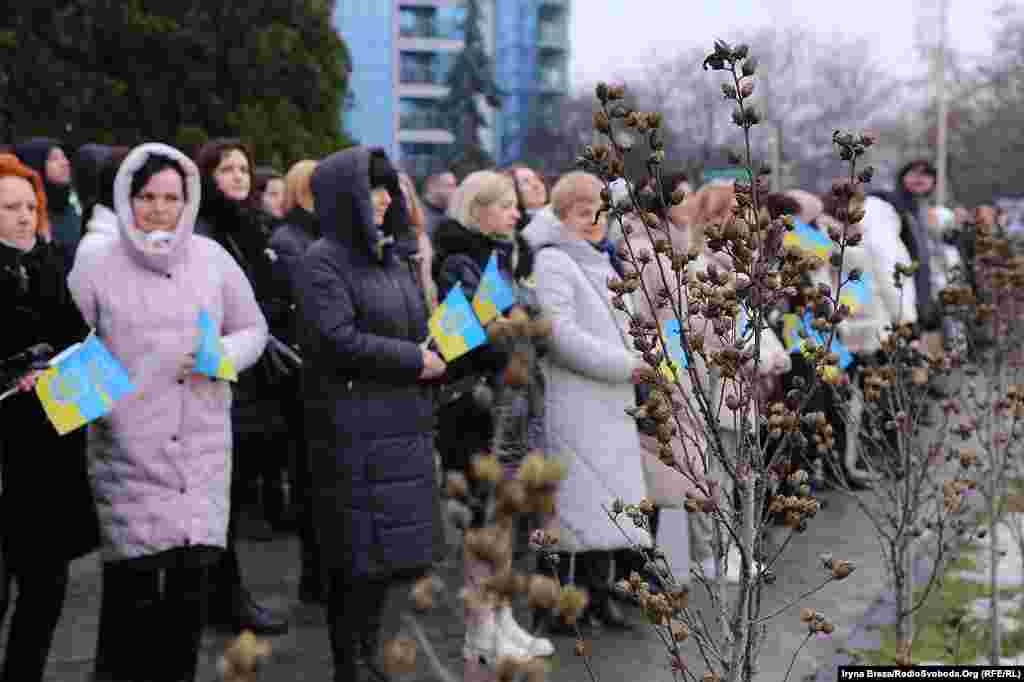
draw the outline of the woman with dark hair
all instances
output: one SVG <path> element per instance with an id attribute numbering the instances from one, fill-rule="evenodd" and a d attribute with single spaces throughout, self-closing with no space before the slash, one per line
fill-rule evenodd
<path id="1" fill-rule="evenodd" d="M 530 222 L 548 203 L 548 188 L 542 176 L 532 168 L 522 163 L 515 163 L 506 168 L 505 172 L 513 179 L 520 217 L 517 223 L 517 232 L 523 231 Z"/>
<path id="2" fill-rule="evenodd" d="M 78 148 L 73 165 L 73 174 L 75 190 L 80 204 L 83 224 L 87 221 L 93 204 L 97 201 L 100 193 L 100 173 L 112 149 L 108 144 L 88 143 Z"/>
<path id="3" fill-rule="evenodd" d="M 59 140 L 39 137 L 30 139 L 15 145 L 14 152 L 21 162 L 39 174 L 43 181 L 46 193 L 50 230 L 54 241 L 63 251 L 69 265 L 73 262 L 82 231 L 82 212 L 73 200 L 72 171 L 71 164 L 63 149 L 63 144 Z"/>
<path id="4" fill-rule="evenodd" d="M 96 194 L 90 207 L 86 213 L 87 219 L 85 232 L 78 246 L 78 253 L 93 248 L 104 240 L 110 238 L 119 238 L 119 230 L 117 216 L 114 210 L 114 182 L 121 163 L 127 156 L 130 151 L 130 147 L 110 147 L 98 170 L 96 185 Z"/>
<path id="5" fill-rule="evenodd" d="M 16 392 L 0 402 L 0 415 L 6 428 L 0 429 L 0 463 L 3 469 L 0 502 L 0 623 L 10 608 L 10 581 L 17 582 L 17 595 L 0 682 L 40 682 L 64 602 L 70 561 L 91 551 L 99 544 L 98 524 L 87 472 L 84 429 L 60 436 L 49 421 L 34 391 L 35 373 L 10 378 L 18 380 Z M 83 339 L 89 330 L 68 292 L 63 258 L 49 239 L 45 193 L 38 175 L 9 154 L 1 154 L 0 165 L 0 311 L 7 326 L 0 340 L 0 359 L 8 358 L 38 343 L 50 344 L 57 351 Z M 0 384 L 0 393 L 12 387 Z"/>
<path id="6" fill-rule="evenodd" d="M 268 328 L 244 273 L 218 244 L 193 234 L 200 203 L 200 179 L 197 167 L 180 151 L 162 144 L 146 144 L 134 149 L 121 164 L 113 188 L 120 235 L 82 253 L 68 279 L 73 297 L 85 319 L 130 376 L 136 390 L 116 403 L 108 416 L 89 424 L 89 454 L 91 477 L 102 529 L 103 591 L 94 682 L 183 681 L 194 680 L 205 617 L 206 575 L 227 545 L 232 389 L 227 382 L 195 372 L 197 321 L 202 310 L 212 319 L 228 362 L 240 373 L 255 363 L 265 347 Z"/>
<path id="7" fill-rule="evenodd" d="M 285 186 L 285 180 L 281 173 L 272 167 L 258 167 L 255 172 L 252 199 L 254 205 L 263 210 L 277 220 L 283 219 L 285 214 L 284 204 Z"/>
<path id="8" fill-rule="evenodd" d="M 233 470 L 228 549 L 212 576 L 211 623 L 239 631 L 250 630 L 257 634 L 278 635 L 287 632 L 288 623 L 255 602 L 243 583 L 235 544 L 245 504 L 258 496 L 257 486 L 262 475 L 263 505 L 268 516 L 277 519 L 283 514 L 284 498 L 282 475 L 285 466 L 286 428 L 281 401 L 261 361 L 251 371 L 239 375 L 232 411 L 233 447 Z M 203 195 L 196 232 L 220 243 L 246 274 L 270 326 L 274 328 L 287 309 L 287 292 L 280 292 L 274 281 L 274 255 L 268 245 L 271 223 L 268 215 L 250 205 L 252 155 L 239 140 L 221 139 L 209 142 L 198 150 L 196 161 L 202 178 Z M 269 539 L 269 532 L 263 532 L 258 539 Z"/>
<path id="9" fill-rule="evenodd" d="M 438 355 L 422 346 L 427 336 L 427 309 L 413 273 L 394 250 L 406 238 L 409 228 L 397 174 L 383 151 L 358 146 L 333 154 L 319 163 L 311 178 L 316 210 L 324 236 L 309 247 L 300 266 L 298 286 L 306 365 L 302 378 L 307 430 L 315 484 L 315 521 L 329 578 L 327 620 L 337 682 L 357 681 L 359 656 L 374 666 L 387 595 L 395 583 L 423 575 L 435 560 L 435 522 L 437 490 L 432 452 L 432 389 L 428 382 L 438 379 L 447 367 Z"/>

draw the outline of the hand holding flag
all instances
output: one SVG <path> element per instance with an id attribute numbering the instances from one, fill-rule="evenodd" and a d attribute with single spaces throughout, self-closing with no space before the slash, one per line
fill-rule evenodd
<path id="1" fill-rule="evenodd" d="M 796 222 L 795 229 L 784 234 L 784 244 L 797 246 L 803 250 L 811 253 L 827 262 L 834 248 L 834 244 L 829 237 L 813 227 L 801 222 Z"/>
<path id="2" fill-rule="evenodd" d="M 513 290 L 506 280 L 502 277 L 498 267 L 496 250 L 492 252 L 472 301 L 472 307 L 481 325 L 487 325 L 501 313 L 513 306 L 515 302 L 515 295 Z"/>
<path id="3" fill-rule="evenodd" d="M 460 283 L 455 285 L 435 311 L 428 322 L 431 338 L 436 344 L 445 362 L 450 362 L 487 342 L 486 334 L 464 294 Z"/>
<path id="4" fill-rule="evenodd" d="M 218 329 L 205 309 L 200 309 L 197 325 L 198 325 L 199 335 L 197 347 L 193 354 L 195 361 L 193 369 L 194 373 L 233 382 L 238 380 L 237 372 L 231 363 L 223 346 Z"/>
<path id="5" fill-rule="evenodd" d="M 855 313 L 861 308 L 866 306 L 870 303 L 872 294 L 872 284 L 870 275 L 866 272 L 862 272 L 857 280 L 850 280 L 843 285 L 840 295 L 840 303 L 846 305 L 850 308 L 851 313 Z"/>
<path id="6" fill-rule="evenodd" d="M 73 431 L 88 423 L 109 413 L 116 401 L 135 390 L 126 372 L 95 335 L 91 334 L 84 342 L 73 345 L 51 361 L 51 366 L 39 376 L 35 386 L 35 390 L 49 419 L 61 436 Z"/>

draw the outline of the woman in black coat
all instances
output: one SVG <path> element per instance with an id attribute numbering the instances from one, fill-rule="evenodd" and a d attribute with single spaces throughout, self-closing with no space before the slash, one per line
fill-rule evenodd
<path id="1" fill-rule="evenodd" d="M 287 434 L 278 387 L 271 385 L 265 363 L 260 362 L 239 377 L 239 381 L 233 388 L 232 418 L 233 448 L 228 550 L 211 576 L 213 598 L 210 622 L 239 631 L 248 629 L 257 634 L 278 635 L 288 631 L 288 623 L 257 603 L 243 586 L 235 543 L 246 496 L 262 474 L 270 515 L 278 515 L 283 504 L 280 488 Z M 252 156 L 240 141 L 223 139 L 209 142 L 197 151 L 196 162 L 202 175 L 202 202 L 195 232 L 218 242 L 233 256 L 248 277 L 269 325 L 273 328 L 285 311 L 287 292 L 280 292 L 274 285 L 272 252 L 268 248 L 272 219 L 260 209 L 253 207 L 248 200 L 251 189 Z"/>
<path id="2" fill-rule="evenodd" d="M 423 573 L 434 562 L 437 491 L 432 453 L 432 389 L 428 382 L 442 375 L 446 366 L 436 354 L 420 346 L 427 336 L 427 308 L 410 266 L 394 251 L 408 236 L 409 227 L 396 173 L 382 151 L 357 146 L 334 154 L 319 163 L 311 179 L 317 215 L 324 236 L 307 250 L 298 275 L 299 307 L 302 319 L 304 359 L 303 394 L 307 411 L 306 425 L 315 483 L 314 516 L 329 577 L 328 624 L 337 682 L 357 679 L 356 657 L 362 654 L 372 663 L 378 640 L 385 597 L 393 581 Z"/>
<path id="3" fill-rule="evenodd" d="M 270 328 L 275 336 L 302 355 L 303 351 L 299 338 L 300 317 L 297 313 L 296 282 L 302 259 L 309 246 L 322 236 L 315 213 L 310 180 L 318 162 L 311 160 L 302 160 L 293 165 L 285 177 L 285 191 L 283 205 L 285 216 L 270 238 L 269 244 L 275 255 L 274 272 L 279 287 L 290 293 L 288 314 Z M 306 603 L 323 603 L 326 598 L 326 582 L 323 573 L 318 542 L 313 524 L 312 494 L 312 475 L 310 467 L 308 446 L 305 439 L 304 408 L 300 399 L 301 375 L 301 371 L 296 373 L 294 387 L 287 392 L 295 395 L 295 399 L 288 401 L 285 415 L 293 446 L 291 461 L 292 500 L 300 543 L 301 565 L 299 588 L 299 599 Z"/>
<path id="4" fill-rule="evenodd" d="M 34 379 L 18 376 L 20 391 L 0 402 L 0 456 L 2 460 L 2 492 L 0 496 L 0 534 L 4 572 L 0 570 L 0 619 L 8 611 L 10 578 L 18 582 L 18 594 L 0 681 L 34 682 L 42 680 L 51 643 L 63 606 L 70 562 L 96 548 L 99 541 L 98 521 L 87 472 L 85 428 L 59 437 L 32 388 Z M 47 343 L 57 352 L 85 338 L 89 331 L 67 289 L 63 257 L 57 246 L 48 240 L 45 197 L 39 177 L 9 154 L 0 156 L 0 309 L 6 329 L 0 337 L 0 360 L 7 359 L 36 344 Z"/>
<path id="5" fill-rule="evenodd" d="M 492 253 L 496 253 L 499 272 L 512 290 L 524 291 L 517 283 L 528 278 L 532 272 L 532 253 L 523 237 L 515 231 L 520 215 L 515 203 L 504 205 L 502 201 L 515 198 L 513 181 L 506 175 L 488 171 L 481 171 L 468 176 L 452 197 L 449 212 L 458 218 L 449 217 L 436 226 L 432 239 L 434 249 L 432 272 L 440 301 L 460 282 L 467 299 L 474 297 Z M 495 344 L 486 344 L 454 360 L 446 376 L 446 387 L 441 392 L 437 445 L 445 469 L 465 471 L 474 455 L 491 449 L 493 436 L 492 400 L 510 356 L 507 350 Z M 505 461 L 510 466 L 518 461 Z"/>

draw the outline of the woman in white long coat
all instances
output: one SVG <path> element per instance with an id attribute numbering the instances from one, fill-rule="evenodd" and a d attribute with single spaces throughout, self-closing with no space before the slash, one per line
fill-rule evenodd
<path id="1" fill-rule="evenodd" d="M 547 433 L 550 452 L 564 459 L 569 473 L 559 492 L 557 511 L 562 549 L 570 553 L 566 576 L 590 592 L 591 606 L 587 616 L 613 627 L 627 626 L 609 599 L 611 576 L 615 574 L 610 552 L 637 545 L 650 546 L 650 536 L 623 518 L 619 529 L 605 512 L 617 498 L 636 505 L 646 494 L 637 424 L 624 410 L 636 404 L 634 382 L 644 360 L 632 349 L 627 314 L 614 308 L 607 281 L 618 277 L 603 218 L 595 224 L 594 217 L 601 205 L 599 179 L 577 171 L 563 177 L 552 190 L 552 210 L 541 211 L 523 233 L 535 252 L 534 276 L 539 302 L 553 325 L 551 348 L 545 360 Z"/>

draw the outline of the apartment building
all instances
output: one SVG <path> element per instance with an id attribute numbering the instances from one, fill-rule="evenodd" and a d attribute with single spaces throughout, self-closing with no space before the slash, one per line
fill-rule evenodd
<path id="1" fill-rule="evenodd" d="M 409 172 L 420 177 L 439 170 L 448 156 L 453 139 L 439 110 L 448 90 L 445 84 L 448 72 L 463 47 L 464 2 L 460 0 L 337 0 L 334 22 L 350 50 L 353 62 L 350 83 L 353 103 L 344 113 L 345 131 L 362 143 L 383 147 Z M 524 139 L 536 117 L 553 115 L 560 97 L 568 91 L 569 0 L 480 0 L 481 32 L 487 52 L 492 56 L 497 83 L 505 95 L 497 111 L 483 105 L 488 126 L 480 131 L 483 145 L 498 163 L 511 162 L 520 156 Z"/>

